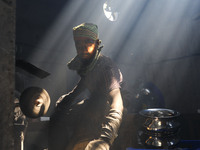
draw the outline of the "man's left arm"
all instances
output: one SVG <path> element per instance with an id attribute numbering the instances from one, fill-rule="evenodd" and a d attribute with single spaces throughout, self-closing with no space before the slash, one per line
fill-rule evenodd
<path id="1" fill-rule="evenodd" d="M 118 136 L 118 132 L 122 119 L 123 107 L 123 103 L 121 95 L 120 89 L 113 89 L 109 94 L 111 104 L 111 108 L 107 116 L 102 128 L 101 134 L 99 139 L 94 140 L 89 143 L 85 149 L 86 150 L 109 150 L 116 137 Z"/>
<path id="2" fill-rule="evenodd" d="M 115 109 L 119 111 L 123 112 L 124 107 L 123 106 L 123 102 L 121 94 L 120 89 L 115 89 L 113 90 L 112 90 L 109 94 L 111 101 L 111 109 Z"/>
<path id="3" fill-rule="evenodd" d="M 101 138 L 107 142 L 110 144 L 108 145 L 112 145 L 112 144 L 117 136 L 118 136 L 118 131 L 121 124 L 123 112 L 123 103 L 121 95 L 120 89 L 113 89 L 109 94 L 111 106 L 110 104 L 110 108 L 111 107 L 109 112 L 103 125 L 102 129 Z"/>

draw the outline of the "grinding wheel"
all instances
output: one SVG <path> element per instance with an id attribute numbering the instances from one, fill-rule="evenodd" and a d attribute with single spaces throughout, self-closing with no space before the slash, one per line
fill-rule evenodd
<path id="1" fill-rule="evenodd" d="M 22 111 L 24 114 L 25 115 L 30 118 L 37 118 L 42 116 L 46 114 L 50 105 L 50 97 L 48 93 L 45 89 L 38 87 L 28 87 L 30 88 L 26 88 L 22 93 L 19 100 L 20 107 Z"/>

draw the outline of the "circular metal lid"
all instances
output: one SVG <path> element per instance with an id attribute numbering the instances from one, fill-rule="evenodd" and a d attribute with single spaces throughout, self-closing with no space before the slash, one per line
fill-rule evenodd
<path id="1" fill-rule="evenodd" d="M 153 108 L 149 109 L 145 109 L 140 111 L 139 114 L 145 117 L 154 118 L 171 118 L 176 117 L 180 115 L 180 113 L 174 110 L 162 108 Z"/>

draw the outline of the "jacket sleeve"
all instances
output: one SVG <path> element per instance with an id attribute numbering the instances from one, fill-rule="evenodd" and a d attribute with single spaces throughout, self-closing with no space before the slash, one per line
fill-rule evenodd
<path id="1" fill-rule="evenodd" d="M 73 90 L 66 94 L 61 96 L 57 101 L 56 103 L 56 107 L 59 108 L 63 109 L 69 107 L 75 99 L 85 88 L 83 80 L 81 79 L 78 83 L 73 89 Z"/>

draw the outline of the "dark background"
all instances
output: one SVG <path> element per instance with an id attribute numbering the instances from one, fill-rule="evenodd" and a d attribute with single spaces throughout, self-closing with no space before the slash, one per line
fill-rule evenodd
<path id="1" fill-rule="evenodd" d="M 159 92 L 154 93 L 161 95 L 160 99 L 165 107 L 171 109 L 179 111 L 185 117 L 184 126 L 187 131 L 184 136 L 187 139 L 200 139 L 199 134 L 199 128 L 200 120 L 199 116 L 200 110 L 200 38 L 200 0 L 147 0 L 116 0 L 114 9 L 120 12 L 118 20 L 113 22 L 109 21 L 105 16 L 103 10 L 104 0 L 61 0 L 57 1 L 53 0 L 17 0 L 16 11 L 16 59 L 25 61 L 51 74 L 43 78 L 39 77 L 33 73 L 28 73 L 27 70 L 20 67 L 16 67 L 16 93 L 20 94 L 24 89 L 30 86 L 38 86 L 46 89 L 51 97 L 51 106 L 46 116 L 50 116 L 56 101 L 60 96 L 70 91 L 75 86 L 79 79 L 78 75 L 74 72 L 68 69 L 66 65 L 76 54 L 75 46 L 73 41 L 72 28 L 84 22 L 91 22 L 97 24 L 99 28 L 99 36 L 104 46 L 102 53 L 112 58 L 123 72 L 124 82 L 123 88 L 131 93 L 132 98 L 128 99 L 135 109 L 134 100 L 134 94 L 140 87 L 142 82 L 150 84 Z"/>
<path id="2" fill-rule="evenodd" d="M 91 22 L 96 23 L 99 27 L 99 36 L 104 46 L 102 53 L 111 57 L 117 63 L 123 74 L 126 86 L 130 89 L 137 85 L 138 81 L 153 83 L 160 91 L 163 95 L 166 107 L 178 110 L 182 113 L 197 113 L 200 108 L 200 93 L 199 95 L 200 83 L 199 77 L 200 71 L 199 63 L 200 47 L 200 32 L 199 28 L 200 22 L 200 1 L 196 0 L 191 1 L 187 0 L 180 1 L 176 0 L 172 1 L 168 0 L 137 0 L 133 1 L 129 0 L 122 1 L 116 0 L 114 8 L 120 12 L 118 20 L 113 22 L 109 21 L 104 15 L 103 10 L 103 5 L 104 1 L 90 0 L 75 1 L 69 0 L 61 0 L 57 1 L 51 0 L 17 0 L 16 11 L 16 59 L 24 60 L 51 74 L 42 79 L 19 68 L 17 68 L 16 90 L 22 92 L 27 86 L 39 86 L 44 88 L 49 92 L 53 106 L 57 98 L 71 90 L 75 85 L 79 78 L 75 72 L 69 70 L 65 64 L 76 55 L 71 28 L 83 22 Z"/>

